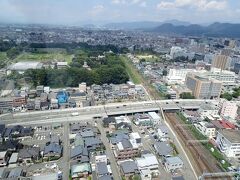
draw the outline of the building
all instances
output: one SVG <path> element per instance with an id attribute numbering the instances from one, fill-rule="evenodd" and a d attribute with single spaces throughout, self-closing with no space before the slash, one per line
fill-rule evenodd
<path id="1" fill-rule="evenodd" d="M 185 58 L 186 54 L 186 50 L 181 48 L 182 47 L 174 46 L 173 46 L 170 51 L 170 58 L 173 59 L 174 59 L 178 57 L 184 56 Z"/>
<path id="2" fill-rule="evenodd" d="M 222 105 L 221 112 L 220 110 L 220 115 L 224 117 L 229 117 L 233 119 L 235 119 L 237 115 L 237 113 L 238 107 L 236 102 L 226 101 L 224 101 Z"/>
<path id="3" fill-rule="evenodd" d="M 135 117 L 136 121 L 135 119 L 135 124 L 139 126 L 152 126 L 152 122 L 149 115 L 147 114 L 136 114 Z"/>
<path id="4" fill-rule="evenodd" d="M 194 124 L 197 129 L 204 135 L 208 137 L 210 139 L 216 137 L 216 130 L 215 126 L 211 123 L 205 122 L 201 121 L 203 122 L 199 122 L 195 124 Z"/>
<path id="5" fill-rule="evenodd" d="M 184 165 L 182 160 L 177 156 L 173 157 L 169 157 L 165 158 L 165 162 L 164 164 L 167 170 L 171 172 L 182 168 L 183 166 Z"/>
<path id="6" fill-rule="evenodd" d="M 208 77 L 200 76 L 199 75 L 192 73 L 188 73 L 186 79 L 186 83 L 185 81 L 187 88 L 189 88 L 192 92 L 192 94 L 196 97 L 194 98 L 203 99 L 212 99 L 219 98 L 221 93 L 222 83 L 222 82 L 217 80 L 206 78 Z"/>
<path id="7" fill-rule="evenodd" d="M 148 114 L 150 117 L 153 124 L 156 125 L 160 123 L 161 119 L 159 115 L 155 112 L 148 112 Z"/>
<path id="8" fill-rule="evenodd" d="M 66 62 L 58 62 L 56 63 L 57 69 L 64 69 L 68 67 L 68 63 Z"/>
<path id="9" fill-rule="evenodd" d="M 12 71 L 16 71 L 21 74 L 23 74 L 26 70 L 31 69 L 40 69 L 44 66 L 43 65 L 41 62 L 27 61 L 21 61 L 23 62 L 18 62 L 9 66 L 7 69 L 7 73 L 8 75 L 11 74 Z"/>
<path id="10" fill-rule="evenodd" d="M 92 172 L 91 165 L 88 163 L 81 163 L 83 164 L 78 164 L 71 166 L 71 175 L 72 179 L 74 179 L 87 178 Z"/>
<path id="11" fill-rule="evenodd" d="M 139 174 L 138 168 L 135 161 L 131 160 L 125 160 L 127 161 L 120 162 L 120 170 L 121 174 L 125 176 L 125 177 L 129 177 L 135 175 L 135 174 Z"/>
<path id="12" fill-rule="evenodd" d="M 218 147 L 220 151 L 226 155 L 227 157 L 232 158 L 236 158 L 239 162 L 240 158 L 240 132 L 237 130 L 220 130 L 217 132 L 217 136 L 216 141 Z"/>
<path id="13" fill-rule="evenodd" d="M 222 82 L 224 86 L 230 86 L 228 85 L 232 86 L 236 84 L 236 77 L 235 73 L 230 71 L 218 69 L 219 68 L 211 68 L 211 70 L 204 73 L 202 74 L 209 78 L 212 78 L 218 80 Z"/>
<path id="14" fill-rule="evenodd" d="M 121 160 L 130 159 L 138 156 L 140 151 L 139 147 L 136 142 L 135 144 L 134 142 L 127 139 L 123 139 L 115 145 L 115 150 L 113 151 L 116 158 L 116 159 Z"/>
<path id="15" fill-rule="evenodd" d="M 239 74 L 240 70 L 240 62 L 236 63 L 234 65 L 234 72 L 238 74 Z"/>
<path id="16" fill-rule="evenodd" d="M 152 178 L 152 174 L 158 175 L 159 172 L 158 167 L 159 167 L 158 165 L 158 161 L 155 155 L 151 154 L 144 154 L 140 157 L 142 158 L 136 158 L 135 160 L 139 171 L 142 179 Z"/>
<path id="17" fill-rule="evenodd" d="M 163 140 L 167 140 L 169 137 L 169 131 L 167 126 L 165 125 L 160 125 L 157 130 L 157 133 L 156 133 L 159 139 L 163 141 Z"/>
<path id="18" fill-rule="evenodd" d="M 192 72 L 196 70 L 192 69 L 170 69 L 168 75 L 166 77 L 166 79 L 165 79 L 168 84 L 184 84 L 186 77 L 187 74 Z"/>
<path id="19" fill-rule="evenodd" d="M 219 68 L 217 69 L 225 70 L 230 68 L 231 60 L 228 56 L 224 55 L 215 55 L 215 56 L 212 62 L 212 67 Z"/>
<path id="20" fill-rule="evenodd" d="M 0 167 L 6 166 L 8 162 L 8 160 L 7 151 L 3 151 L 1 152 L 0 153 Z"/>

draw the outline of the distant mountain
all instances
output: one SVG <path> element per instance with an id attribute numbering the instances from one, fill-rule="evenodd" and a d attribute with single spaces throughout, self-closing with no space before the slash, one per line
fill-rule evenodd
<path id="1" fill-rule="evenodd" d="M 194 24 L 188 25 L 174 25 L 169 23 L 165 23 L 151 30 L 152 32 L 156 32 L 164 34 L 174 34 L 190 36 L 201 36 L 220 37 L 225 37 L 240 38 L 240 24 L 222 23 L 214 23 L 208 26 L 203 26 Z"/>
<path id="2" fill-rule="evenodd" d="M 159 26 L 166 23 L 170 23 L 177 26 L 180 25 L 190 25 L 190 23 L 184 21 L 174 20 L 170 20 L 168 21 L 163 22 L 151 21 L 142 21 L 130 22 L 114 23 L 105 24 L 104 26 L 105 28 L 116 29 L 135 30 L 133 29 L 151 29 Z"/>

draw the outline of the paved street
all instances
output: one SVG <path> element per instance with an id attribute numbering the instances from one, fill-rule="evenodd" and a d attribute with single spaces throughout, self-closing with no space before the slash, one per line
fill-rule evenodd
<path id="1" fill-rule="evenodd" d="M 69 141 L 69 123 L 64 123 L 64 131 L 62 141 L 63 139 L 63 158 L 64 166 L 62 170 L 63 172 L 63 180 L 69 178 L 70 162 L 70 156 Z"/>
<path id="2" fill-rule="evenodd" d="M 146 132 L 145 135 L 142 135 L 139 129 L 139 127 L 138 127 L 134 124 L 132 122 L 132 128 L 133 132 L 138 132 L 142 139 L 142 143 L 143 147 L 144 150 L 148 150 L 152 153 L 156 155 L 154 150 L 149 141 L 151 140 L 148 138 L 144 138 L 147 136 L 144 136 L 148 134 Z M 171 175 L 165 171 L 164 166 L 162 164 L 160 159 L 158 159 L 159 165 L 159 167 L 160 177 L 164 177 L 164 179 L 169 180 L 171 179 Z"/>
<path id="3" fill-rule="evenodd" d="M 108 156 L 110 163 L 111 167 L 114 180 L 121 180 L 122 178 L 121 179 L 119 168 L 116 162 L 116 160 L 112 151 L 110 147 L 110 145 L 104 129 L 101 124 L 101 121 L 97 121 L 97 127 L 98 127 L 101 134 L 101 139 L 106 148 L 106 153 Z"/>

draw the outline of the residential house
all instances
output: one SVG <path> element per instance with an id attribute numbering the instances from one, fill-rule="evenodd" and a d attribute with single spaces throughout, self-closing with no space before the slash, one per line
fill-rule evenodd
<path id="1" fill-rule="evenodd" d="M 12 153 L 10 158 L 8 162 L 8 167 L 12 168 L 17 166 L 18 160 L 18 153 Z"/>
<path id="2" fill-rule="evenodd" d="M 139 171 L 135 161 L 131 160 L 125 160 L 127 161 L 120 162 L 120 170 L 122 175 L 126 177 L 129 177 L 136 174 L 139 174 Z"/>
<path id="3" fill-rule="evenodd" d="M 156 152 L 159 156 L 166 157 L 168 157 L 172 156 L 173 152 L 173 148 L 171 147 L 169 143 L 165 142 L 157 142 L 154 144 L 154 148 Z"/>
<path id="4" fill-rule="evenodd" d="M 44 158 L 51 158 L 49 157 L 60 158 L 62 155 L 62 149 L 63 149 L 61 145 L 56 143 L 50 143 L 46 145 L 45 145 L 43 154 L 44 156 Z"/>
<path id="5" fill-rule="evenodd" d="M 160 125 L 157 130 L 157 134 L 156 132 L 158 138 L 162 141 L 164 141 L 169 139 L 169 131 L 167 126 L 165 125 Z"/>
<path id="6" fill-rule="evenodd" d="M 201 133 L 205 136 L 206 136 L 210 139 L 216 137 L 216 129 L 212 123 L 202 121 L 202 122 L 195 123 L 194 125 L 200 132 Z"/>
<path id="7" fill-rule="evenodd" d="M 6 166 L 8 163 L 9 158 L 8 157 L 8 152 L 7 151 L 3 151 L 1 152 L 0 153 L 0 167 Z"/>
<path id="8" fill-rule="evenodd" d="M 152 174 L 158 175 L 159 173 L 159 169 L 158 171 L 159 166 L 158 166 L 159 164 L 157 159 L 155 155 L 151 154 L 144 154 L 140 157 L 142 158 L 136 158 L 135 160 L 139 171 L 142 179 L 150 179 L 152 178 Z"/>
<path id="9" fill-rule="evenodd" d="M 109 173 L 107 165 L 105 162 L 99 162 L 97 163 L 96 164 L 96 171 L 97 177 L 105 176 L 106 175 L 110 175 L 110 171 Z"/>
<path id="10" fill-rule="evenodd" d="M 33 161 L 38 159 L 39 157 L 40 159 L 40 148 L 38 147 L 27 147 L 29 148 L 20 149 L 18 155 L 18 159 L 20 163 L 31 163 Z"/>
<path id="11" fill-rule="evenodd" d="M 71 175 L 72 179 L 76 179 L 85 178 L 89 176 L 92 172 L 91 165 L 88 163 L 80 163 L 82 164 L 78 164 L 71 166 Z"/>
<path id="12" fill-rule="evenodd" d="M 173 156 L 175 157 L 169 157 L 165 158 L 165 162 L 164 164 L 167 170 L 168 171 L 170 172 L 181 169 L 183 166 L 184 165 L 182 160 L 177 156 Z"/>

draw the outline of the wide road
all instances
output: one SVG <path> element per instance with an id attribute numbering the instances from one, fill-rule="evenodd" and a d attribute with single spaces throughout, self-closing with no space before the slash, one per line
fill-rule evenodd
<path id="1" fill-rule="evenodd" d="M 11 113 L 4 115 L 0 115 L 0 123 L 11 124 L 20 124 L 24 125 L 33 124 L 38 124 L 60 122 L 67 122 L 83 120 L 100 117 L 106 117 L 109 115 L 116 115 L 136 113 L 141 112 L 158 111 L 162 108 L 169 109 L 173 108 L 192 107 L 199 105 L 206 102 L 205 100 L 199 100 L 168 100 L 150 101 L 136 102 L 120 103 L 97 106 L 93 106 L 80 108 L 73 108 L 53 110 L 40 111 L 26 112 Z M 72 116 L 73 112 L 78 113 L 78 116 Z"/>

